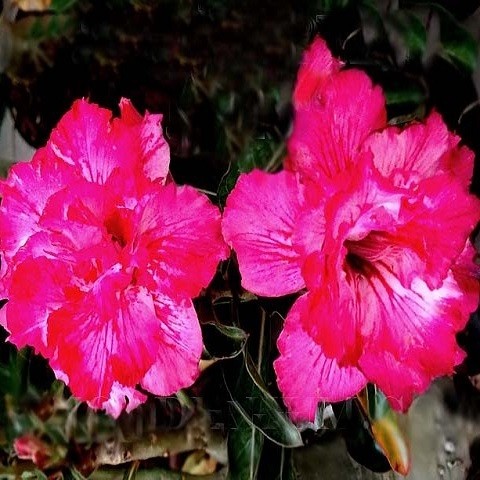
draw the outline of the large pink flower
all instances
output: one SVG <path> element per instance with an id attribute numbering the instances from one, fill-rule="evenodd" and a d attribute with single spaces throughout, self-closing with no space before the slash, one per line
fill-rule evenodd
<path id="1" fill-rule="evenodd" d="M 125 407 L 129 411 L 145 400 L 145 396 L 134 388 L 139 384 L 145 389 L 159 395 L 168 395 L 191 384 L 198 375 L 198 364 L 202 349 L 201 331 L 192 300 L 210 281 L 220 260 L 228 254 L 221 235 L 219 210 L 193 188 L 166 181 L 169 164 L 169 148 L 162 134 L 160 114 L 140 116 L 127 99 L 120 102 L 120 118 L 112 118 L 111 112 L 81 99 L 62 118 L 46 146 L 37 152 L 31 162 L 15 165 L 0 186 L 2 201 L 0 209 L 0 245 L 2 257 L 1 295 L 9 300 L 1 312 L 2 325 L 10 332 L 9 340 L 18 346 L 30 345 L 49 359 L 58 377 L 66 381 L 75 395 L 95 408 L 105 408 L 112 416 L 118 416 Z"/>
<path id="2" fill-rule="evenodd" d="M 278 384 L 293 418 L 298 420 L 313 419 L 318 401 L 339 401 L 353 396 L 370 381 L 376 383 L 388 397 L 394 408 L 406 410 L 415 395 L 425 390 L 434 377 L 451 373 L 464 356 L 455 341 L 455 334 L 464 327 L 470 313 L 478 304 L 479 286 L 473 261 L 474 252 L 467 239 L 478 219 L 480 202 L 467 192 L 473 163 L 473 152 L 458 145 L 460 139 L 449 132 L 438 113 L 432 113 L 425 121 L 401 129 L 387 126 L 383 92 L 361 71 L 346 68 L 332 57 L 324 41 L 317 38 L 305 55 L 294 94 L 295 118 L 284 171 L 273 175 L 258 171 L 242 176 L 228 199 L 223 222 L 224 238 L 236 250 L 244 287 L 259 295 L 279 296 L 307 289 L 290 310 L 278 342 L 280 356 L 275 362 Z"/>

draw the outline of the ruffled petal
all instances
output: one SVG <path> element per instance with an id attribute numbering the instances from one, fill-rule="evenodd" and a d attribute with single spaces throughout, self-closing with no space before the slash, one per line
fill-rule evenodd
<path id="1" fill-rule="evenodd" d="M 8 302 L 4 307 L 6 323 L 6 327 L 10 334 L 9 340 L 20 348 L 26 345 L 30 345 L 38 352 L 48 357 L 52 350 L 47 340 L 48 324 L 49 315 L 63 304 L 65 300 L 64 289 L 70 284 L 71 273 L 67 265 L 57 261 L 53 261 L 41 256 L 37 258 L 28 257 L 16 267 L 11 277 L 8 292 Z"/>
<path id="2" fill-rule="evenodd" d="M 293 240 L 297 219 L 301 215 L 303 200 L 302 190 L 295 175 L 285 171 L 275 174 L 270 174 L 256 170 L 240 177 L 236 186 L 228 197 L 223 218 L 223 233 L 226 241 L 236 252 L 242 277 L 242 286 L 254 293 L 267 296 L 279 296 L 295 292 L 304 287 L 304 282 L 301 273 L 302 257 L 293 247 Z"/>
<path id="3" fill-rule="evenodd" d="M 193 297 L 197 296 L 202 288 L 206 287 L 212 279 L 220 260 L 227 258 L 228 250 L 221 233 L 221 217 L 218 208 L 211 204 L 205 195 L 198 193 L 194 188 L 187 186 L 179 187 L 173 184 L 168 184 L 154 194 L 147 196 L 139 207 L 139 233 L 138 239 L 139 249 L 144 249 L 154 271 L 154 275 L 157 283 L 170 287 L 174 284 L 176 289 Z"/>
<path id="4" fill-rule="evenodd" d="M 442 169 L 460 177 L 465 177 L 467 169 L 471 178 L 472 170 L 472 160 L 465 150 L 457 151 L 456 145 L 460 139 L 450 133 L 438 112 L 432 112 L 424 122 L 411 125 L 402 130 L 394 127 L 389 127 L 379 133 L 375 133 L 367 139 L 362 149 L 373 152 L 374 164 L 385 177 L 391 178 L 394 184 L 401 187 L 409 187 L 440 173 Z"/>
<path id="5" fill-rule="evenodd" d="M 147 390 L 158 395 L 166 396 L 175 393 L 180 389 L 190 386 L 199 375 L 199 362 L 203 347 L 201 330 L 196 313 L 191 300 L 177 295 L 156 293 L 155 298 L 155 309 L 160 322 L 160 344 L 155 362 L 142 379 L 141 384 Z"/>
<path id="6" fill-rule="evenodd" d="M 35 233 L 41 230 L 38 223 L 49 198 L 69 183 L 74 181 L 77 177 L 73 169 L 44 149 L 40 149 L 36 153 L 31 162 L 19 163 L 11 167 L 7 179 L 0 181 L 0 192 L 2 196 L 2 202 L 0 208 L 0 248 L 9 259 Z"/>
<path id="7" fill-rule="evenodd" d="M 170 159 L 170 151 L 169 146 L 163 135 L 161 124 L 163 116 L 160 114 L 151 114 L 146 112 L 143 118 L 133 106 L 130 100 L 122 98 L 120 102 L 120 107 L 121 117 L 117 121 L 119 124 L 124 123 L 129 126 L 138 128 L 142 155 L 143 159 L 143 173 L 152 181 L 158 180 L 164 182 L 168 174 Z"/>
<path id="8" fill-rule="evenodd" d="M 307 178 L 321 182 L 335 177 L 356 165 L 360 148 L 368 136 L 374 131 L 386 125 L 385 99 L 381 87 L 374 86 L 366 74 L 358 70 L 345 70 L 331 77 L 329 81 L 324 87 L 322 95 L 322 102 L 308 108 L 296 109 L 292 133 L 288 141 L 289 168 L 300 173 Z"/>
<path id="9" fill-rule="evenodd" d="M 114 169 L 118 168 L 123 164 L 125 158 L 135 159 L 137 155 L 132 150 L 130 138 L 124 139 L 124 141 L 117 145 L 114 136 L 112 129 L 111 120 L 112 115 L 111 111 L 90 103 L 84 100 L 76 100 L 71 108 L 62 118 L 52 133 L 47 146 L 51 151 L 66 163 L 79 169 L 84 177 L 91 182 L 104 183 Z"/>
<path id="10" fill-rule="evenodd" d="M 100 409 L 109 398 L 115 380 L 128 387 L 134 387 L 141 379 L 154 362 L 161 344 L 159 321 L 152 296 L 143 286 L 129 286 L 131 278 L 117 267 L 113 267 L 96 280 L 87 295 L 79 294 L 77 301 L 65 305 L 51 314 L 48 323 L 48 344 L 58 349 L 57 361 L 60 369 L 68 375 L 70 388 L 75 395 Z"/>
<path id="11" fill-rule="evenodd" d="M 168 172 L 169 158 L 169 148 L 165 141 L 160 124 L 161 116 L 148 114 L 142 118 L 128 100 L 123 99 L 120 106 L 122 117 L 113 119 L 111 111 L 82 100 L 75 101 L 71 109 L 64 115 L 51 135 L 47 148 L 66 163 L 79 169 L 87 181 L 104 185 L 112 173 L 120 168 L 124 177 L 132 176 L 142 189 L 144 185 L 145 175 L 151 180 L 164 180 Z"/>
<path id="12" fill-rule="evenodd" d="M 455 337 L 456 333 L 464 327 L 468 319 L 468 314 L 465 310 L 465 294 L 451 273 L 438 289 L 430 289 L 426 283 L 419 278 L 414 279 L 409 289 L 405 288 L 391 272 L 380 265 L 376 265 L 376 272 L 366 277 L 357 276 L 354 287 L 358 294 L 358 321 L 364 341 L 364 352 L 359 361 L 359 366 L 367 378 L 378 385 L 384 393 L 403 409 L 407 409 L 414 395 L 422 393 L 431 381 L 438 376 L 453 373 L 453 368 L 461 358 Z M 394 375 L 400 369 L 402 364 L 405 368 L 401 375 Z"/>
<path id="13" fill-rule="evenodd" d="M 324 39 L 317 37 L 315 39 L 304 53 L 302 61 L 299 69 L 293 97 L 293 102 L 296 107 L 308 106 L 311 103 L 319 99 L 322 94 L 322 89 L 331 74 L 337 72 L 342 67 L 342 62 L 333 57 Z"/>
<path id="14" fill-rule="evenodd" d="M 404 203 L 402 210 L 402 221 L 398 226 L 395 232 L 387 236 L 386 242 L 402 248 L 412 260 L 412 266 L 410 270 L 423 278 L 431 288 L 439 287 L 455 260 L 461 253 L 470 234 L 473 230 L 478 221 L 480 209 L 480 200 L 466 192 L 465 185 L 450 181 L 448 174 L 441 174 L 421 182 L 414 199 Z M 408 282 L 403 284 L 408 286 Z"/>
<path id="15" fill-rule="evenodd" d="M 278 385 L 291 416 L 296 421 L 314 421 L 318 402 L 323 401 L 335 402 L 347 399 L 353 396 L 365 386 L 367 381 L 362 372 L 352 365 L 341 365 L 334 359 L 326 356 L 321 346 L 312 339 L 303 328 L 304 321 L 302 317 L 308 313 L 309 293 L 298 299 L 287 316 L 284 328 L 277 342 L 280 356 L 274 363 Z"/>

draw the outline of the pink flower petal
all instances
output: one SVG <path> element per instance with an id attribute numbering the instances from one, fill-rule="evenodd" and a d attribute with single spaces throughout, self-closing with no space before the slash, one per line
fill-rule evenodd
<path id="1" fill-rule="evenodd" d="M 141 149 L 144 160 L 143 171 L 148 178 L 153 181 L 158 180 L 164 181 L 168 174 L 170 159 L 170 149 L 163 135 L 161 125 L 163 116 L 159 114 L 149 114 L 147 111 L 143 118 L 133 106 L 130 100 L 122 98 L 120 102 L 120 107 L 121 115 L 119 123 L 122 121 L 131 126 L 139 128 L 139 136 L 141 144 Z"/>
<path id="2" fill-rule="evenodd" d="M 151 180 L 158 179 L 163 180 L 167 175 L 169 160 L 169 149 L 164 139 L 160 125 L 161 117 L 157 115 L 148 115 L 143 118 L 136 114 L 130 102 L 124 99 L 120 105 L 122 117 L 113 119 L 110 111 L 99 107 L 84 100 L 78 100 L 73 105 L 70 111 L 66 113 L 52 133 L 47 148 L 66 163 L 80 169 L 84 178 L 91 182 L 104 184 L 116 169 L 122 169 L 137 177 L 141 184 L 143 183 L 136 173 L 140 168 Z"/>
<path id="3" fill-rule="evenodd" d="M 114 380 L 126 386 L 134 387 L 154 362 L 161 344 L 159 321 L 152 296 L 143 286 L 129 286 L 130 276 L 113 267 L 96 281 L 88 294 L 79 296 L 77 301 L 66 305 L 51 314 L 48 323 L 48 343 L 58 347 L 58 366 L 68 375 L 70 388 L 75 395 L 82 399 L 86 400 L 99 409 L 109 397 Z M 91 306 L 88 310 L 85 305 Z"/>
<path id="4" fill-rule="evenodd" d="M 336 360 L 328 357 L 324 353 L 321 346 L 312 339 L 301 326 L 306 321 L 302 318 L 308 311 L 309 293 L 298 299 L 288 314 L 284 328 L 278 340 L 278 347 L 281 355 L 274 363 L 279 388 L 292 417 L 296 421 L 313 421 L 318 403 L 322 401 L 336 402 L 352 397 L 366 385 L 367 381 L 363 374 L 354 366 L 346 365 L 340 366 Z"/>
<path id="5" fill-rule="evenodd" d="M 465 295 L 451 273 L 439 288 L 431 290 L 423 280 L 416 278 L 409 289 L 405 288 L 391 272 L 377 264 L 377 272 L 366 278 L 357 277 L 356 289 L 364 307 L 358 309 L 359 314 L 358 323 L 365 341 L 364 352 L 359 361 L 359 366 L 367 378 L 378 385 L 387 396 L 395 399 L 395 404 L 407 409 L 415 393 L 422 393 L 433 379 L 441 375 L 451 374 L 459 358 L 459 349 L 456 343 L 455 334 L 464 327 L 468 319 L 468 314 L 464 309 Z M 403 365 L 404 369 L 402 375 L 394 375 Z"/>
<path id="6" fill-rule="evenodd" d="M 8 291 L 8 303 L 4 306 L 6 319 L 6 327 L 10 334 L 9 340 L 20 348 L 26 345 L 34 347 L 36 351 L 48 357 L 51 353 L 51 347 L 48 343 L 47 336 L 49 315 L 63 304 L 65 297 L 63 288 L 70 284 L 70 273 L 68 267 L 60 262 L 53 262 L 43 257 L 34 258 L 30 257 L 26 259 L 16 267 L 10 280 L 10 287 Z"/>
<path id="7" fill-rule="evenodd" d="M 155 297 L 155 309 L 160 322 L 160 340 L 161 344 L 155 362 L 143 378 L 141 382 L 142 386 L 149 391 L 162 396 L 170 395 L 182 388 L 190 386 L 199 375 L 199 362 L 203 346 L 199 322 L 191 300 L 178 296 L 174 297 L 157 293 Z"/>
<path id="8" fill-rule="evenodd" d="M 428 117 L 425 122 L 411 125 L 402 130 L 392 127 L 387 128 L 379 133 L 375 133 L 365 141 L 364 150 L 372 150 L 374 157 L 374 163 L 384 177 L 391 178 L 396 186 L 409 186 L 413 183 L 418 184 L 421 180 L 429 178 L 440 173 L 442 168 L 453 173 L 457 171 L 463 176 L 467 173 L 464 171 L 469 169 L 469 175 L 472 175 L 472 159 L 464 150 L 451 157 L 456 151 L 456 145 L 459 139 L 449 132 L 439 113 L 433 112 Z M 465 163 L 464 166 L 456 165 L 456 161 Z"/>
<path id="9" fill-rule="evenodd" d="M 289 168 L 310 179 L 324 181 L 335 177 L 356 165 L 359 150 L 366 139 L 372 132 L 386 125 L 385 99 L 382 90 L 373 84 L 366 74 L 357 70 L 344 70 L 333 76 L 323 88 L 322 103 L 308 108 L 296 109 L 293 130 L 288 142 L 289 160 Z"/>
<path id="10" fill-rule="evenodd" d="M 30 163 L 20 163 L 12 166 L 7 179 L 0 181 L 0 192 L 2 196 L 2 202 L 0 208 L 0 247 L 9 258 L 16 253 L 21 246 L 25 244 L 29 237 L 40 230 L 38 223 L 44 208 L 50 196 L 62 189 L 65 184 L 74 181 L 77 177 L 73 169 L 44 149 L 39 149 Z M 36 196 L 31 196 L 34 191 Z"/>
<path id="11" fill-rule="evenodd" d="M 221 233 L 220 214 L 219 210 L 209 202 L 206 196 L 187 186 L 178 187 L 173 184 L 168 184 L 154 194 L 147 196 L 139 209 L 140 213 L 138 239 L 139 247 L 147 252 L 156 280 L 160 284 L 170 285 L 175 284 L 175 288 L 193 297 L 198 295 L 202 288 L 207 286 L 214 274 L 220 260 L 227 258 L 228 252 Z"/>
<path id="12" fill-rule="evenodd" d="M 330 76 L 341 68 L 342 62 L 333 57 L 324 39 L 317 36 L 305 52 L 299 70 L 293 97 L 294 105 L 297 107 L 307 106 L 311 103 L 316 101 L 322 94 L 322 88 Z"/>
<path id="13" fill-rule="evenodd" d="M 403 225 L 399 225 L 396 232 L 388 237 L 387 241 L 404 249 L 410 251 L 412 255 L 416 256 L 415 267 L 410 269 L 423 277 L 430 287 L 434 288 L 441 284 L 455 260 L 461 253 L 470 234 L 478 221 L 480 209 L 480 201 L 468 193 L 463 185 L 456 181 L 452 181 L 447 173 L 421 181 L 414 199 L 403 205 Z"/>
<path id="14" fill-rule="evenodd" d="M 267 296 L 279 296 L 295 292 L 303 288 L 304 282 L 301 273 L 301 257 L 292 246 L 296 220 L 302 212 L 302 192 L 295 175 L 285 171 L 272 175 L 257 170 L 248 174 L 242 175 L 227 200 L 223 218 L 223 233 L 226 241 L 237 253 L 243 286 L 254 293 Z"/>

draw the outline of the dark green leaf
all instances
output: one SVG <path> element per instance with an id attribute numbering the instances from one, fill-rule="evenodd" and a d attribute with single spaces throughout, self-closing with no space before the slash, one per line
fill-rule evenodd
<path id="1" fill-rule="evenodd" d="M 77 0 L 52 0 L 51 4 L 49 8 L 51 10 L 58 12 L 63 12 L 69 9 L 74 6 L 77 2 Z"/>
<path id="2" fill-rule="evenodd" d="M 261 459 L 258 478 L 262 479 L 281 480 L 297 480 L 297 476 L 294 463 L 293 453 L 293 449 L 282 447 L 266 440 L 264 446 Z"/>
<path id="3" fill-rule="evenodd" d="M 350 400 L 344 403 L 333 405 L 335 413 L 338 419 L 338 430 L 342 433 L 349 453 L 355 461 L 376 472 L 386 472 L 392 469 L 381 448 L 376 444 L 371 433 L 368 422 L 365 420 L 365 416 L 358 402 Z"/>
<path id="4" fill-rule="evenodd" d="M 369 45 L 377 41 L 380 41 L 386 38 L 386 33 L 382 17 L 378 9 L 373 0 L 361 0 L 358 6 L 364 40 Z"/>
<path id="5" fill-rule="evenodd" d="M 436 8 L 440 18 L 440 37 L 443 49 L 442 56 L 453 63 L 470 72 L 474 71 L 476 67 L 478 48 L 476 41 L 470 33 L 462 26 L 458 22 L 450 13 L 441 7 Z"/>
<path id="6" fill-rule="evenodd" d="M 425 50 L 427 37 L 426 29 L 422 21 L 412 12 L 405 10 L 398 10 L 389 14 L 386 20 L 388 24 L 392 29 L 394 34 L 399 36 L 402 41 L 404 46 L 407 51 L 407 58 L 417 58 L 422 56 Z"/>
<path id="7" fill-rule="evenodd" d="M 256 368 L 247 353 L 245 356 L 245 364 L 242 366 L 235 389 L 231 391 L 232 401 L 232 405 L 240 412 L 247 422 L 256 427 L 267 437 L 272 441 L 280 445 L 288 447 L 297 447 L 303 444 L 300 433 L 293 423 L 290 421 L 277 402 L 271 395 L 266 388 Z"/>
<path id="8" fill-rule="evenodd" d="M 4 364 L 0 364 L 0 393 L 9 394 L 18 399 L 24 396 L 28 387 L 28 369 L 30 354 L 30 350 L 27 348 L 18 351 L 12 348 L 9 353 L 9 360 Z"/>
<path id="9" fill-rule="evenodd" d="M 68 472 L 70 476 L 71 480 L 86 480 L 86 476 L 85 478 L 75 467 L 71 467 Z M 66 478 L 65 480 L 67 480 Z"/>
<path id="10" fill-rule="evenodd" d="M 220 182 L 217 192 L 217 197 L 220 205 L 225 205 L 226 199 L 231 191 L 232 191 L 240 174 L 237 164 L 230 163 L 227 172 L 223 176 Z"/>
<path id="11" fill-rule="evenodd" d="M 327 14 L 331 12 L 333 10 L 337 10 L 342 9 L 348 6 L 351 2 L 351 0 L 321 0 L 317 3 L 319 3 L 318 8 L 323 14 Z"/>
<path id="12" fill-rule="evenodd" d="M 227 478 L 229 480 L 256 480 L 257 474 L 264 442 L 264 437 L 260 431 L 249 423 L 245 419 L 236 408 L 231 408 L 230 414 L 232 423 L 229 429 L 228 440 L 228 450 L 229 464 Z"/>
<path id="13" fill-rule="evenodd" d="M 408 83 L 404 83 L 393 88 L 385 88 L 385 90 L 387 105 L 391 106 L 396 105 L 412 104 L 417 105 L 425 102 L 426 98 L 426 93 L 423 87 L 417 83 L 410 82 Z"/>
<path id="14" fill-rule="evenodd" d="M 442 45 L 442 49 L 440 55 L 453 64 L 460 68 L 465 69 L 469 72 L 473 72 L 476 67 L 478 50 L 478 46 L 474 38 L 459 22 L 451 13 L 437 2 L 418 0 L 415 2 L 409 1 L 404 4 L 413 7 L 422 6 L 437 14 L 440 22 L 440 40 Z"/>
<path id="15" fill-rule="evenodd" d="M 368 384 L 366 388 L 366 400 L 369 419 L 376 420 L 383 417 L 390 411 L 390 407 L 387 400 L 385 396 L 376 386 L 372 384 Z"/>
<path id="16" fill-rule="evenodd" d="M 209 356 L 212 358 L 220 359 L 233 358 L 241 353 L 248 337 L 246 333 L 241 329 L 237 327 L 224 325 L 219 323 L 210 322 L 202 324 L 202 330 L 205 347 Z"/>

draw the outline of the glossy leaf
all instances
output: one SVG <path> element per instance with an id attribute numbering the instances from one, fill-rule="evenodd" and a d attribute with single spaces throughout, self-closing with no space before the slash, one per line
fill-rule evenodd
<path id="1" fill-rule="evenodd" d="M 231 403 L 245 419 L 249 423 L 257 428 L 268 438 L 272 441 L 280 445 L 288 447 L 297 447 L 302 445 L 302 441 L 300 433 L 293 423 L 290 421 L 277 402 L 268 391 L 265 386 L 261 377 L 248 354 L 245 354 L 245 361 L 249 366 L 243 365 L 242 367 L 234 390 L 229 390 L 232 398 Z"/>
<path id="2" fill-rule="evenodd" d="M 472 73 L 476 68 L 478 49 L 477 43 L 469 31 L 465 29 L 449 11 L 437 2 L 418 0 L 415 2 L 404 2 L 408 6 L 415 7 L 422 6 L 437 14 L 440 22 L 440 41 L 442 45 L 441 56 L 458 67 L 465 69 Z"/>
<path id="3" fill-rule="evenodd" d="M 387 106 L 393 106 L 411 104 L 417 105 L 426 101 L 426 93 L 424 88 L 420 84 L 413 81 L 406 81 L 401 84 L 397 85 L 392 88 L 386 88 L 385 91 Z"/>
<path id="4" fill-rule="evenodd" d="M 344 402 L 332 405 L 336 416 L 338 420 L 338 429 L 342 434 L 344 438 L 348 452 L 355 461 L 375 472 L 383 473 L 392 469 L 381 448 L 374 440 L 371 432 L 369 423 L 359 402 L 351 400 Z"/>
<path id="5" fill-rule="evenodd" d="M 210 359 L 221 359 L 234 358 L 242 352 L 248 337 L 246 333 L 241 329 L 237 327 L 224 325 L 220 323 L 209 322 L 202 325 L 202 330 L 205 348 Z"/>
<path id="6" fill-rule="evenodd" d="M 363 36 L 366 43 L 370 45 L 378 41 L 383 41 L 386 37 L 386 33 L 382 17 L 378 9 L 373 0 L 361 0 L 358 5 L 358 9 L 360 17 Z"/>
<path id="7" fill-rule="evenodd" d="M 230 413 L 232 424 L 229 429 L 228 440 L 228 452 L 229 462 L 227 480 L 256 480 L 261 456 L 264 443 L 264 435 L 255 427 L 251 423 L 246 421 L 243 415 L 235 408 L 230 407 Z"/>
<path id="8" fill-rule="evenodd" d="M 440 18 L 440 37 L 443 49 L 442 55 L 453 63 L 466 69 L 471 72 L 475 70 L 477 61 L 478 47 L 476 42 L 472 35 L 462 26 L 457 21 L 447 10 L 437 6 L 436 9 Z"/>
<path id="9" fill-rule="evenodd" d="M 393 35 L 398 35 L 400 38 L 407 52 L 407 59 L 421 57 L 426 49 L 427 34 L 426 29 L 423 23 L 414 13 L 407 10 L 399 10 L 391 13 L 387 18 L 387 22 Z"/>

